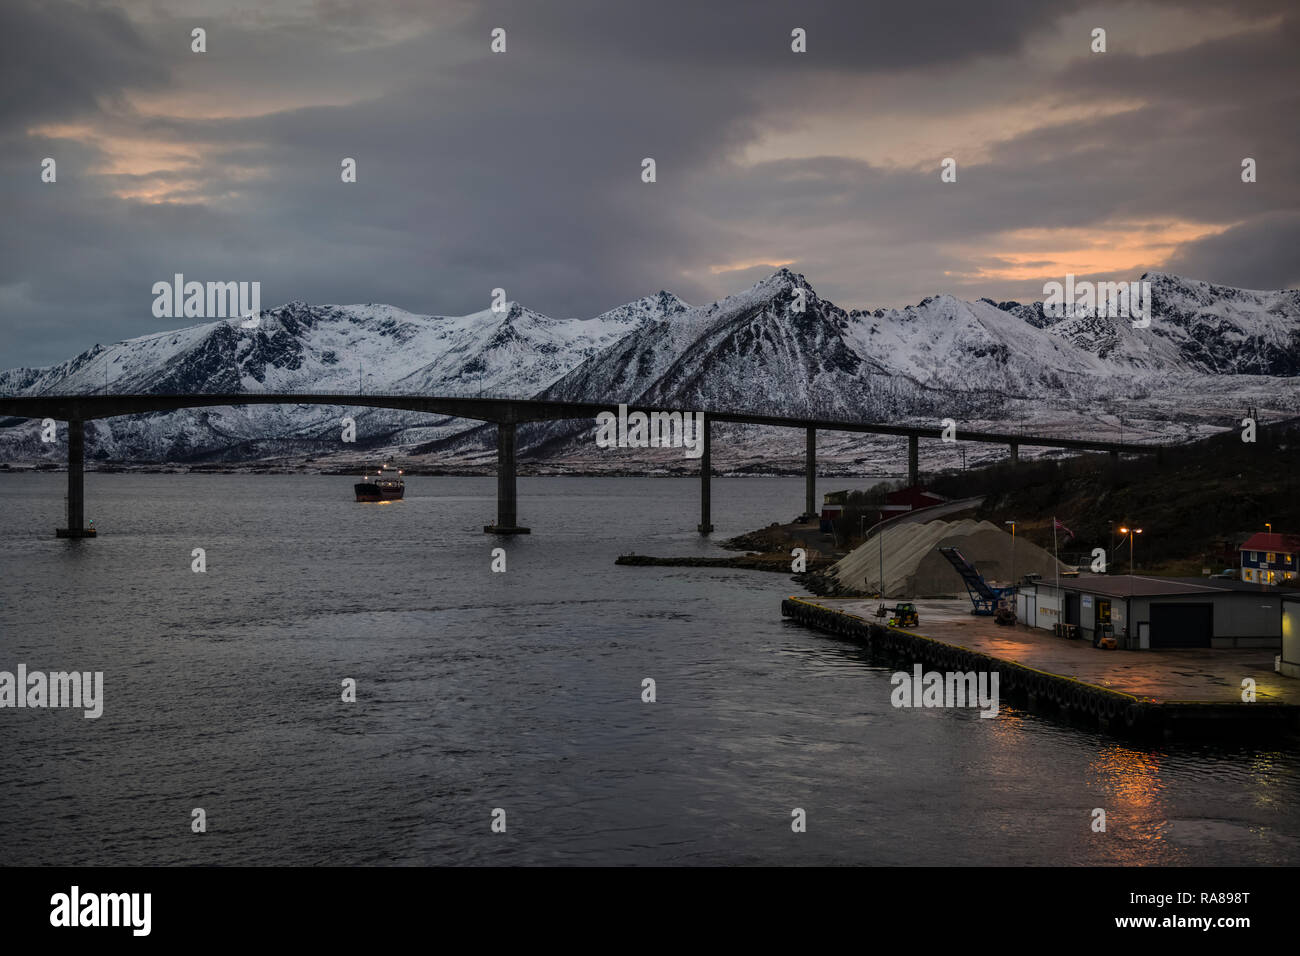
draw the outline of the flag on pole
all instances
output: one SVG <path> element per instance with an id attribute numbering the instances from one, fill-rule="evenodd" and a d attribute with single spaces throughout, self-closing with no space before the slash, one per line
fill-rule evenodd
<path id="1" fill-rule="evenodd" d="M 1073 532 L 1069 529 L 1060 521 L 1054 517 L 1054 531 L 1059 530 L 1066 532 L 1066 541 L 1074 537 Z"/>

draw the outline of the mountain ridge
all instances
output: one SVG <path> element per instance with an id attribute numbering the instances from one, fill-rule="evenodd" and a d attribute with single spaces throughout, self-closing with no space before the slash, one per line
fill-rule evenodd
<path id="1" fill-rule="evenodd" d="M 698 307 L 663 289 L 587 319 L 555 319 L 512 302 L 465 316 L 421 315 L 381 304 L 313 306 L 298 300 L 264 311 L 255 331 L 221 320 L 93 347 L 57 366 L 0 371 L 0 391 L 23 394 L 103 391 L 106 371 L 110 390 L 152 392 L 347 391 L 509 395 L 513 397 L 751 410 L 794 417 L 981 422 L 1017 426 L 1053 414 L 1062 426 L 1110 429 L 1109 417 L 1127 413 L 1156 427 L 1172 420 L 1188 435 L 1223 426 L 1227 411 L 1253 401 L 1286 412 L 1298 411 L 1294 383 L 1274 384 L 1300 374 L 1300 291 L 1244 290 L 1152 271 L 1152 328 L 1135 330 L 1130 321 L 1094 316 L 1049 317 L 1041 305 L 936 295 L 902 308 L 846 311 L 818 294 L 803 274 L 783 267 L 743 291 Z M 92 422 L 97 455 L 142 460 L 230 460 L 331 451 L 342 407 L 239 406 Z M 483 454 L 488 430 L 466 421 L 383 409 L 353 409 L 363 449 L 414 450 L 430 455 Z M 581 454 L 586 424 L 550 423 L 521 430 L 521 449 Z M 35 440 L 35 422 L 0 426 L 0 455 L 14 461 L 54 457 Z"/>

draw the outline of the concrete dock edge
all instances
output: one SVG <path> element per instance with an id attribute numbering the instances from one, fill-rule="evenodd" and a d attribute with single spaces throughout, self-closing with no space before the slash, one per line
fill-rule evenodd
<path id="1" fill-rule="evenodd" d="M 1229 703 L 1210 701 L 1155 701 L 1089 683 L 1067 675 L 1051 673 L 881 623 L 795 596 L 782 600 L 781 614 L 802 625 L 865 644 L 874 655 L 893 662 L 922 663 L 944 671 L 985 671 L 998 673 L 1002 696 L 1014 705 L 1121 736 L 1205 737 L 1249 726 L 1252 732 L 1286 733 L 1300 729 L 1300 706 L 1277 702 Z"/>

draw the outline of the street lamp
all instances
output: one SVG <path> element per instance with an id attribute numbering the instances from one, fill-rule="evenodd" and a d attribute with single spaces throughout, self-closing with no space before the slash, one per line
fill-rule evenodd
<path id="1" fill-rule="evenodd" d="M 1130 543 L 1130 565 L 1129 596 L 1126 600 L 1125 623 L 1126 640 L 1132 637 L 1132 633 L 1129 629 L 1132 621 L 1132 601 L 1135 591 L 1133 576 L 1133 549 L 1134 535 L 1142 533 L 1142 529 L 1138 528 L 1130 529 L 1122 526 L 1119 530 L 1123 535 L 1128 535 Z"/>
<path id="2" fill-rule="evenodd" d="M 883 603 L 884 597 L 884 574 L 883 551 L 883 544 L 884 526 L 883 518 L 879 524 L 877 532 L 879 555 L 879 584 L 880 598 Z"/>
<path id="3" fill-rule="evenodd" d="M 1128 536 L 1130 543 L 1130 591 L 1132 594 L 1133 586 L 1132 580 L 1134 567 L 1133 562 L 1134 535 L 1142 533 L 1142 529 L 1138 528 L 1130 529 L 1126 527 L 1121 527 L 1119 532 Z"/>
<path id="4" fill-rule="evenodd" d="M 1004 521 L 1004 524 L 1010 525 L 1012 529 L 1011 556 L 1011 584 L 1014 589 L 1016 581 L 1014 570 L 1014 549 L 1016 520 Z"/>

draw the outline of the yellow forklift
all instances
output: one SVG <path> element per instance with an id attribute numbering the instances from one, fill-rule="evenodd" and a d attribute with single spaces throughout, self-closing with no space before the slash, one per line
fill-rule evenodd
<path id="1" fill-rule="evenodd" d="M 888 627 L 915 628 L 919 623 L 919 616 L 915 605 L 911 603 L 902 603 L 888 609 L 882 602 L 875 613 L 878 618 L 889 616 Z"/>

